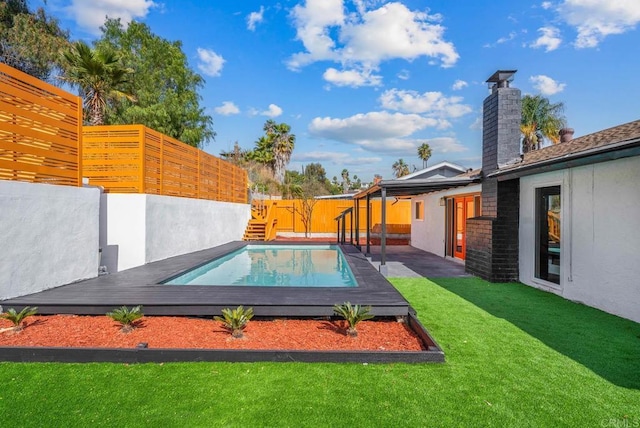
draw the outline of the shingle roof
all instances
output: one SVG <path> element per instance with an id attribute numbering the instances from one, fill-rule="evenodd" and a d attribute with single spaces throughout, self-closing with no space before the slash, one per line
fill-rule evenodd
<path id="1" fill-rule="evenodd" d="M 509 170 L 546 161 L 550 161 L 557 158 L 559 159 L 571 155 L 577 154 L 588 150 L 601 148 L 618 143 L 640 139 L 640 120 L 638 120 L 579 137 L 567 142 L 554 145 L 526 153 L 521 162 L 502 167 L 501 170 Z"/>

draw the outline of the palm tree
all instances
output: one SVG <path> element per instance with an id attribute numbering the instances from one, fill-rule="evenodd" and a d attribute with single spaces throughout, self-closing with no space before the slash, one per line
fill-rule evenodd
<path id="1" fill-rule="evenodd" d="M 405 163 L 403 159 L 399 159 L 399 160 L 395 162 L 392 166 L 393 171 L 396 178 L 400 178 L 401 177 L 409 174 L 409 168 L 408 164 Z"/>
<path id="2" fill-rule="evenodd" d="M 90 125 L 103 125 L 107 103 L 110 99 L 119 98 L 126 98 L 135 102 L 134 97 L 123 89 L 123 85 L 128 82 L 128 75 L 134 71 L 123 66 L 115 52 L 105 49 L 92 49 L 82 41 L 77 41 L 70 49 L 63 52 L 64 74 L 59 78 L 73 85 L 78 86 L 84 99 L 84 105 Z"/>
<path id="3" fill-rule="evenodd" d="M 428 159 L 431 157 L 432 153 L 430 146 L 426 143 L 424 143 L 418 147 L 418 157 L 423 160 L 423 168 L 427 168 Z"/>
<path id="4" fill-rule="evenodd" d="M 268 120 L 263 127 L 267 135 L 267 139 L 271 141 L 273 157 L 273 165 L 274 177 L 277 182 L 281 184 L 284 182 L 285 171 L 295 145 L 295 135 L 290 133 L 291 127 L 285 123 L 277 124 L 272 120 Z"/>
<path id="5" fill-rule="evenodd" d="M 350 181 L 349 177 L 349 173 L 347 169 L 343 169 L 341 173 L 342 181 L 343 193 L 347 193 L 347 192 L 349 188 Z"/>
<path id="6" fill-rule="evenodd" d="M 559 130 L 565 126 L 566 121 L 562 113 L 565 107 L 561 102 L 553 104 L 546 98 L 541 95 L 532 96 L 526 94 L 522 99 L 522 116 L 520 128 L 523 138 L 523 153 L 540 148 L 543 137 L 549 139 L 554 144 L 559 143 Z"/>

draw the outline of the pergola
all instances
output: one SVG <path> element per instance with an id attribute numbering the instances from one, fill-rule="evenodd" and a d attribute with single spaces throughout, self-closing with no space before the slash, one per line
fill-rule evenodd
<path id="1" fill-rule="evenodd" d="M 365 254 L 370 256 L 370 238 L 371 224 L 370 199 L 376 197 L 381 197 L 381 239 L 380 243 L 381 247 L 381 259 L 380 270 L 382 274 L 387 274 L 386 257 L 386 201 L 387 197 L 393 197 L 397 199 L 403 198 L 407 198 L 418 195 L 464 186 L 471 184 L 480 182 L 480 176 L 475 176 L 466 175 L 461 177 L 416 179 L 404 180 L 400 179 L 380 181 L 369 188 L 354 195 L 354 208 L 349 210 L 355 211 L 355 233 L 356 245 L 360 250 L 359 239 L 359 223 L 360 201 L 366 199 L 367 220 L 366 229 L 366 249 Z M 344 241 L 344 216 L 342 219 L 343 234 L 342 235 Z"/>

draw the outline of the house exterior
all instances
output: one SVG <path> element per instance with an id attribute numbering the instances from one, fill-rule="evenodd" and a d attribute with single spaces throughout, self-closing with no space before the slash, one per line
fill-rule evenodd
<path id="1" fill-rule="evenodd" d="M 640 120 L 572 139 L 572 130 L 562 130 L 562 143 L 522 154 L 520 133 L 521 107 L 521 91 L 509 85 L 515 70 L 500 70 L 487 80 L 494 85 L 483 105 L 483 157 L 481 170 L 465 172 L 454 177 L 412 178 L 384 181 L 357 195 L 355 199 L 379 195 L 412 198 L 412 222 L 411 245 L 439 255 L 453 257 L 464 263 L 467 272 L 493 282 L 518 281 L 638 322 L 640 316 Z"/>

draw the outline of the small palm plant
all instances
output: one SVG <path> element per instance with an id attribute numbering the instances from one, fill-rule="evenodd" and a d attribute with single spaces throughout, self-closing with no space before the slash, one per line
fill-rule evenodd
<path id="1" fill-rule="evenodd" d="M 232 310 L 229 308 L 222 309 L 223 316 L 214 316 L 214 320 L 222 322 L 224 328 L 231 331 L 232 337 L 237 338 L 243 338 L 243 331 L 246 327 L 249 321 L 254 315 L 253 308 L 244 309 L 242 304 L 235 309 Z"/>
<path id="2" fill-rule="evenodd" d="M 361 321 L 368 320 L 374 318 L 374 315 L 370 313 L 371 309 L 371 306 L 352 305 L 350 302 L 346 302 L 340 305 L 334 305 L 333 309 L 335 314 L 344 318 L 348 322 L 347 334 L 352 337 L 356 337 L 358 333 L 356 329 L 357 324 Z"/>
<path id="3" fill-rule="evenodd" d="M 0 318 L 9 320 L 13 325 L 13 327 L 9 329 L 16 332 L 20 331 L 24 328 L 23 321 L 28 317 L 37 314 L 38 308 L 36 307 L 32 308 L 28 306 L 23 308 L 19 313 L 14 308 L 10 308 L 4 313 L 0 313 Z"/>
<path id="4" fill-rule="evenodd" d="M 143 306 L 139 305 L 130 309 L 128 307 L 124 306 L 117 308 L 110 312 L 105 315 L 122 325 L 121 330 L 124 333 L 128 333 L 132 331 L 138 324 L 138 320 L 143 317 L 142 307 Z"/>

